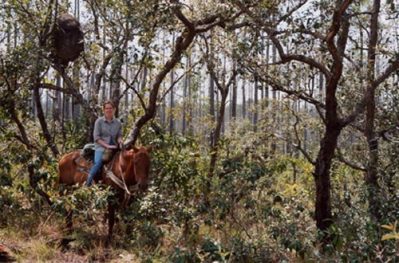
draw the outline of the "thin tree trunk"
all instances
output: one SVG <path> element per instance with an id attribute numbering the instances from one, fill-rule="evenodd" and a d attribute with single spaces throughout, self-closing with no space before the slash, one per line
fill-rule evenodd
<path id="1" fill-rule="evenodd" d="M 272 102 L 271 104 L 273 109 L 271 114 L 274 121 L 276 121 L 278 117 L 277 113 L 278 112 L 274 109 L 277 108 L 277 92 L 274 88 L 272 91 Z M 275 46 L 273 44 L 272 51 L 272 61 L 274 64 L 277 60 L 277 50 Z M 271 143 L 271 151 L 273 154 L 275 153 L 277 149 L 277 145 L 274 139 Z"/>
<path id="2" fill-rule="evenodd" d="M 73 78 L 74 89 L 78 91 L 80 90 L 80 67 L 79 62 L 75 61 L 73 65 L 73 73 L 72 80 Z M 72 115 L 71 116 L 75 124 L 76 123 L 77 123 L 80 117 L 80 110 L 79 103 L 75 98 L 74 96 L 71 96 L 71 111 Z"/>
<path id="3" fill-rule="evenodd" d="M 210 75 L 209 77 L 209 115 L 210 115 L 213 122 L 217 121 L 216 120 L 215 109 L 215 88 L 214 81 Z"/>
<path id="4" fill-rule="evenodd" d="M 254 77 L 254 105 L 253 124 L 253 129 L 256 133 L 257 130 L 258 114 L 258 79 L 256 75 Z"/>
<path id="5" fill-rule="evenodd" d="M 160 86 L 165 77 L 174 67 L 180 60 L 182 55 L 188 48 L 190 46 L 196 35 L 210 30 L 214 27 L 225 23 L 224 19 L 218 16 L 214 16 L 199 23 L 198 21 L 190 22 L 183 14 L 178 5 L 172 8 L 174 13 L 179 20 L 182 21 L 185 26 L 185 30 L 181 34 L 175 41 L 174 50 L 170 58 L 156 76 L 150 92 L 148 105 L 145 110 L 145 114 L 138 119 L 128 137 L 126 144 L 127 147 L 134 145 L 139 135 L 141 128 L 150 120 L 155 117 L 157 106 L 157 100 Z M 176 4 L 177 0 L 171 1 Z M 197 27 L 198 23 L 202 26 Z"/>
<path id="6" fill-rule="evenodd" d="M 373 0 L 373 8 L 370 21 L 370 39 L 368 49 L 368 66 L 367 73 L 368 87 L 366 95 L 366 114 L 365 133 L 368 145 L 368 164 L 365 179 L 368 190 L 369 205 L 369 209 L 371 216 L 374 220 L 381 221 L 380 206 L 380 188 L 378 182 L 378 162 L 379 158 L 378 153 L 378 138 L 375 131 L 375 124 L 376 98 L 375 89 L 371 88 L 372 84 L 375 80 L 376 49 L 378 38 L 378 20 L 380 9 L 380 0 Z"/>
<path id="7" fill-rule="evenodd" d="M 31 144 L 27 135 L 27 133 L 23 124 L 19 119 L 18 115 L 15 108 L 10 107 L 10 109 L 11 117 L 16 124 L 21 135 L 21 141 L 26 147 L 29 151 L 29 155 L 31 155 L 31 152 L 33 147 Z M 29 181 L 30 185 L 35 192 L 41 196 L 42 196 L 49 206 L 52 206 L 52 202 L 50 199 L 49 195 L 41 189 L 38 185 L 37 178 L 36 180 L 35 174 L 34 167 L 32 164 L 28 164 Z"/>
<path id="8" fill-rule="evenodd" d="M 36 110 L 38 119 L 42 129 L 43 135 L 55 158 L 59 155 L 59 152 L 55 143 L 49 131 L 45 117 L 40 99 L 40 94 L 39 90 L 41 81 L 40 76 L 39 68 L 40 62 L 40 54 L 37 54 L 36 63 L 35 65 L 36 69 L 34 73 L 32 87 Z M 40 40 L 39 43 L 41 42 Z"/>
<path id="9" fill-rule="evenodd" d="M 195 110 L 194 112 L 195 107 L 195 103 L 194 102 L 193 97 L 192 78 L 193 76 L 190 71 L 188 77 L 188 120 L 186 120 L 189 135 L 192 136 L 194 133 L 193 121 Z M 188 58 L 188 65 L 190 69 L 192 65 L 191 59 L 192 61 L 192 53 L 190 50 Z"/>
<path id="10" fill-rule="evenodd" d="M 135 123 L 134 127 L 129 134 L 126 143 L 125 143 L 127 147 L 134 145 L 139 135 L 141 128 L 150 120 L 155 117 L 156 109 L 156 105 L 159 89 L 160 86 L 165 77 L 173 68 L 177 64 L 180 59 L 182 54 L 190 45 L 194 39 L 196 32 L 189 30 L 183 32 L 181 36 L 177 39 L 175 45 L 175 49 L 171 57 L 157 75 L 155 79 L 154 83 L 150 92 L 149 105 L 146 107 L 145 114 L 138 119 Z"/>
<path id="11" fill-rule="evenodd" d="M 235 121 L 237 117 L 237 78 L 235 78 L 233 82 L 232 93 L 231 110 L 231 122 L 235 122 Z M 233 65 L 234 71 L 236 68 L 236 62 L 234 62 L 234 67 Z"/>
<path id="12" fill-rule="evenodd" d="M 115 54 L 114 58 L 113 59 L 111 68 L 110 81 L 111 99 L 115 106 L 115 116 L 118 117 L 119 115 L 119 102 L 121 93 L 120 89 L 120 85 L 122 73 L 122 69 L 124 58 L 124 48 L 126 48 L 126 44 L 123 49 Z"/>
<path id="13" fill-rule="evenodd" d="M 244 77 L 243 81 L 241 89 L 242 87 L 242 118 L 245 119 L 246 119 L 246 85 L 245 87 L 246 81 Z"/>
<path id="14" fill-rule="evenodd" d="M 174 87 L 171 88 L 170 93 L 170 100 L 169 107 L 170 111 L 169 118 L 169 133 L 172 135 L 174 131 L 175 127 L 174 112 L 175 105 L 174 96 Z M 174 72 L 172 68 L 170 75 L 170 80 L 171 86 L 173 85 L 174 79 Z"/>
<path id="15" fill-rule="evenodd" d="M 225 113 L 226 103 L 228 95 L 228 88 L 227 88 L 222 91 L 221 92 L 221 98 L 218 117 L 217 120 L 216 125 L 213 136 L 213 141 L 212 139 L 213 144 L 211 146 L 211 156 L 209 172 L 209 177 L 212 177 L 214 173 L 218 156 L 219 144 L 222 127 L 223 122 Z"/>
<path id="16" fill-rule="evenodd" d="M 183 113 L 182 120 L 182 133 L 184 136 L 186 132 L 187 118 L 187 106 L 189 105 L 188 100 L 191 98 L 189 97 L 188 97 L 189 79 L 190 77 L 188 71 L 185 76 L 185 78 L 183 90 L 183 110 L 182 115 Z M 189 68 L 189 59 L 187 56 L 186 63 L 186 72 Z"/>
<path id="17" fill-rule="evenodd" d="M 37 81 L 33 88 L 34 100 L 35 98 L 35 103 L 37 114 L 38 119 L 42 129 L 43 135 L 55 158 L 56 157 L 60 154 L 57 148 L 49 131 L 41 103 L 40 101 L 39 86 L 40 81 Z"/>
<path id="18" fill-rule="evenodd" d="M 54 95 L 52 105 L 52 117 L 53 121 L 52 134 L 56 135 L 56 130 L 57 122 L 59 125 L 60 121 L 60 111 L 61 97 L 61 93 L 58 89 L 57 91 L 54 91 Z M 56 85 L 57 87 L 61 87 L 61 77 L 58 73 L 56 76 Z"/>

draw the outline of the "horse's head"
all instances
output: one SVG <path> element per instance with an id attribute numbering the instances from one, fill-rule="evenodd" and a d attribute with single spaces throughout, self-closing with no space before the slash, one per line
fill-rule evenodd
<path id="1" fill-rule="evenodd" d="M 134 179 L 133 182 L 138 184 L 140 190 L 146 190 L 148 186 L 148 180 L 150 168 L 150 157 L 151 147 L 145 147 L 135 147 L 124 154 L 125 157 L 128 161 L 126 176 L 131 178 L 132 175 Z"/>

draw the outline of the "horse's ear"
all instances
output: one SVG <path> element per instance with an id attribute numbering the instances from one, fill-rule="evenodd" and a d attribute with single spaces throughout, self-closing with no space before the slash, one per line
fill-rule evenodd
<path id="1" fill-rule="evenodd" d="M 135 146 L 133 146 L 132 151 L 133 149 L 134 153 L 138 152 L 139 150 L 140 149 Z"/>
<path id="2" fill-rule="evenodd" d="M 132 157 L 134 154 L 134 150 L 130 150 L 126 152 L 126 154 L 128 157 Z"/>
<path id="3" fill-rule="evenodd" d="M 146 149 L 148 153 L 151 153 L 152 149 L 153 151 L 153 146 L 151 145 L 149 146 L 147 146 Z"/>

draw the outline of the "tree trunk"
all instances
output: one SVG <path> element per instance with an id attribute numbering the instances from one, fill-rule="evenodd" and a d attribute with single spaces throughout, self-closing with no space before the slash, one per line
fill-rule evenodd
<path id="1" fill-rule="evenodd" d="M 375 91 L 371 86 L 375 78 L 376 49 L 378 38 L 378 19 L 380 8 L 380 0 L 374 0 L 372 13 L 370 21 L 370 38 L 368 50 L 368 67 L 367 71 L 368 87 L 366 94 L 366 114 L 365 133 L 368 145 L 368 161 L 365 179 L 368 191 L 369 207 L 370 214 L 373 219 L 377 221 L 381 219 L 379 200 L 380 200 L 380 188 L 378 184 L 378 162 L 379 158 L 378 151 L 378 138 L 376 134 L 374 125 L 375 119 L 376 104 Z"/>
<path id="2" fill-rule="evenodd" d="M 188 120 L 186 120 L 187 125 L 188 129 L 188 132 L 190 136 L 194 135 L 194 128 L 193 123 L 195 104 L 193 98 L 193 93 L 192 80 L 193 74 L 192 76 L 191 71 L 188 76 Z M 191 59 L 192 60 L 191 55 L 192 57 L 192 52 L 189 52 L 188 61 L 188 65 L 190 69 L 192 65 Z"/>
<path id="3" fill-rule="evenodd" d="M 188 93 L 190 79 L 190 75 L 187 71 L 189 68 L 189 56 L 188 54 L 186 61 L 186 72 L 183 90 L 183 110 L 182 115 L 183 113 L 182 120 L 182 133 L 184 136 L 186 132 L 187 120 L 187 112 L 190 99 L 188 96 L 189 91 Z"/>
<path id="4" fill-rule="evenodd" d="M 235 121 L 237 117 L 237 79 L 236 76 L 233 82 L 232 91 L 231 112 L 231 122 L 235 122 Z M 233 68 L 236 69 L 236 62 L 234 62 Z"/>
<path id="5" fill-rule="evenodd" d="M 43 135 L 55 158 L 56 157 L 60 154 L 57 148 L 49 131 L 45 117 L 40 100 L 39 87 L 35 85 L 33 89 L 37 114 L 38 119 L 42 129 Z"/>
<path id="6" fill-rule="evenodd" d="M 61 111 L 60 113 L 61 97 L 61 93 L 58 89 L 56 92 L 55 90 L 53 96 L 54 94 L 52 105 L 52 117 L 53 121 L 52 134 L 56 135 L 57 122 L 59 125 L 60 121 L 60 117 Z M 61 76 L 58 74 L 56 74 L 56 85 L 57 87 L 61 87 Z"/>
<path id="7" fill-rule="evenodd" d="M 172 87 L 170 91 L 170 95 L 169 114 L 169 133 L 172 135 L 174 131 L 175 127 L 174 112 L 175 105 L 174 96 L 174 89 L 173 85 L 174 79 L 174 73 L 173 68 L 170 73 L 170 82 Z"/>
<path id="8" fill-rule="evenodd" d="M 149 99 L 149 103 L 145 110 L 145 114 L 138 119 L 135 123 L 134 127 L 129 134 L 127 140 L 124 144 L 128 147 L 134 145 L 140 133 L 141 128 L 150 120 L 155 117 L 156 109 L 157 105 L 156 105 L 159 89 L 161 84 L 165 77 L 173 68 L 180 60 L 182 54 L 191 44 L 194 39 L 196 32 L 191 30 L 188 30 L 183 32 L 181 36 L 178 37 L 175 44 L 175 49 L 170 59 L 166 63 L 159 73 L 156 75 L 154 83 L 150 92 Z"/>
<path id="9" fill-rule="evenodd" d="M 242 89 L 242 118 L 245 119 L 246 117 L 246 95 L 245 84 L 246 80 L 244 79 L 243 78 Z"/>
<path id="10" fill-rule="evenodd" d="M 314 176 L 316 188 L 316 193 L 315 216 L 317 228 L 322 231 L 326 231 L 332 223 L 331 204 L 331 198 L 330 193 L 331 189 L 330 176 L 330 170 L 335 149 L 336 149 L 338 137 L 341 131 L 340 127 L 336 125 L 329 125 L 326 129 L 323 137 L 320 143 L 320 149 L 316 161 L 314 173 Z"/>
<path id="11" fill-rule="evenodd" d="M 193 41 L 196 35 L 210 30 L 214 27 L 225 23 L 224 19 L 217 16 L 210 17 L 206 20 L 190 22 L 183 14 L 178 4 L 171 8 L 173 12 L 180 21 L 182 21 L 185 26 L 184 30 L 175 42 L 173 52 L 169 60 L 165 64 L 156 76 L 150 92 L 148 105 L 145 110 L 145 114 L 137 120 L 125 143 L 127 147 L 134 145 L 139 135 L 141 129 L 147 122 L 155 117 L 158 95 L 160 86 L 165 77 L 174 67 L 180 60 L 183 53 L 186 51 Z M 175 4 L 179 1 L 176 0 L 171 1 Z M 197 24 L 201 24 L 200 28 Z"/>
<path id="12" fill-rule="evenodd" d="M 35 101 L 36 110 L 38 119 L 42 129 L 43 135 L 55 158 L 59 155 L 59 152 L 55 143 L 54 142 L 52 137 L 49 131 L 43 110 L 40 100 L 40 95 L 39 91 L 40 79 L 37 78 L 34 84 L 33 89 L 33 93 Z"/>
<path id="13" fill-rule="evenodd" d="M 119 51 L 115 56 L 112 63 L 111 70 L 110 79 L 111 99 L 115 106 L 115 116 L 118 117 L 119 115 L 119 102 L 121 93 L 120 88 L 120 84 L 122 73 L 122 67 L 124 59 L 124 53 L 123 51 Z"/>
<path id="14" fill-rule="evenodd" d="M 71 96 L 71 108 L 72 118 L 75 124 L 78 123 L 79 118 L 81 117 L 80 110 L 79 101 L 73 96 Z M 80 66 L 79 62 L 75 61 L 73 65 L 73 76 L 72 76 L 74 88 L 77 92 L 77 93 L 81 93 L 79 92 L 80 88 Z"/>
<path id="15" fill-rule="evenodd" d="M 228 88 L 226 88 L 221 91 L 221 99 L 218 116 L 215 129 L 214 132 L 212 141 L 213 143 L 211 146 L 211 156 L 209 172 L 208 176 L 211 177 L 213 176 L 215 169 L 218 156 L 219 144 L 220 137 L 225 113 L 226 103 L 228 95 Z"/>
<path id="16" fill-rule="evenodd" d="M 256 75 L 254 77 L 254 103 L 253 124 L 253 129 L 255 133 L 257 131 L 258 113 L 258 79 Z"/>
<path id="17" fill-rule="evenodd" d="M 31 155 L 33 147 L 30 142 L 25 128 L 22 123 L 19 119 L 18 114 L 15 108 L 10 107 L 11 118 L 16 124 L 20 133 L 20 141 L 25 145 L 27 150 L 29 150 L 29 155 Z M 52 206 L 52 203 L 48 194 L 41 189 L 38 185 L 38 183 L 36 179 L 35 178 L 35 174 L 34 167 L 32 164 L 28 164 L 29 181 L 30 185 L 35 192 L 41 196 L 42 196 L 49 206 Z"/>
<path id="18" fill-rule="evenodd" d="M 214 81 L 210 75 L 209 77 L 209 113 L 211 117 L 213 122 L 217 121 L 216 120 L 215 109 L 215 88 Z"/>

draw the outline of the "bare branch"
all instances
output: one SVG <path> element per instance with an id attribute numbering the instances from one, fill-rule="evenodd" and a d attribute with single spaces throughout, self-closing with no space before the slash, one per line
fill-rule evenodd
<path id="1" fill-rule="evenodd" d="M 265 23 L 265 21 L 257 16 L 247 7 L 243 4 L 239 2 L 235 3 L 242 11 L 250 16 L 254 21 L 256 23 L 262 27 L 266 32 L 274 45 L 277 49 L 280 57 L 283 62 L 288 62 L 294 60 L 302 62 L 312 67 L 318 68 L 325 76 L 326 78 L 330 78 L 331 72 L 321 63 L 312 58 L 303 55 L 295 54 L 289 54 L 285 53 L 284 49 L 281 43 L 276 36 L 276 31 L 272 28 L 271 28 L 269 24 Z"/>
<path id="2" fill-rule="evenodd" d="M 368 170 L 365 167 L 358 164 L 356 164 L 346 159 L 345 158 L 339 149 L 340 148 L 337 148 L 335 157 L 341 162 L 345 164 L 353 169 L 365 172 Z"/>
<path id="3" fill-rule="evenodd" d="M 277 23 L 278 24 L 290 17 L 291 15 L 299 9 L 305 4 L 309 1 L 307 0 L 303 0 L 300 2 L 288 11 L 287 13 L 280 17 Z"/>
<path id="4" fill-rule="evenodd" d="M 293 146 L 297 148 L 311 164 L 315 165 L 316 163 L 307 151 L 302 147 L 301 142 L 301 138 L 300 140 L 299 135 L 298 129 L 297 127 L 300 121 L 300 119 L 296 112 L 292 110 L 291 111 L 295 118 L 294 129 L 297 144 L 293 144 Z"/>
<path id="5" fill-rule="evenodd" d="M 285 87 L 276 81 L 276 80 L 269 76 L 266 73 L 258 76 L 260 80 L 269 85 L 275 90 L 281 91 L 285 93 L 290 96 L 293 96 L 308 102 L 315 106 L 320 108 L 325 109 L 325 104 L 322 103 L 322 102 L 315 99 L 311 96 L 302 91 L 298 90 L 292 90 Z"/>
<path id="6" fill-rule="evenodd" d="M 336 46 L 334 40 L 335 37 L 338 33 L 341 27 L 341 23 L 342 19 L 343 16 L 350 4 L 351 4 L 352 0 L 344 0 L 342 4 L 335 9 L 333 16 L 333 20 L 331 25 L 328 31 L 326 38 L 327 45 L 330 52 L 334 60 L 334 61 L 338 62 L 342 61 L 342 56 L 340 56 L 340 54 L 339 50 Z M 342 43 L 338 45 L 342 46 Z"/>
<path id="7" fill-rule="evenodd" d="M 183 73 L 177 78 L 173 82 L 160 98 L 160 101 L 162 101 L 164 100 L 166 96 L 179 81 L 185 76 L 189 73 L 192 72 L 196 65 L 198 65 L 201 60 L 198 61 L 192 64 L 192 66 Z"/>
<path id="8" fill-rule="evenodd" d="M 185 25 L 185 27 L 189 28 L 190 30 L 194 30 L 194 24 L 185 16 L 184 15 L 181 11 L 180 3 L 178 6 L 177 1 L 172 1 L 172 3 L 176 3 L 176 4 L 172 6 L 172 9 L 177 18 Z"/>

